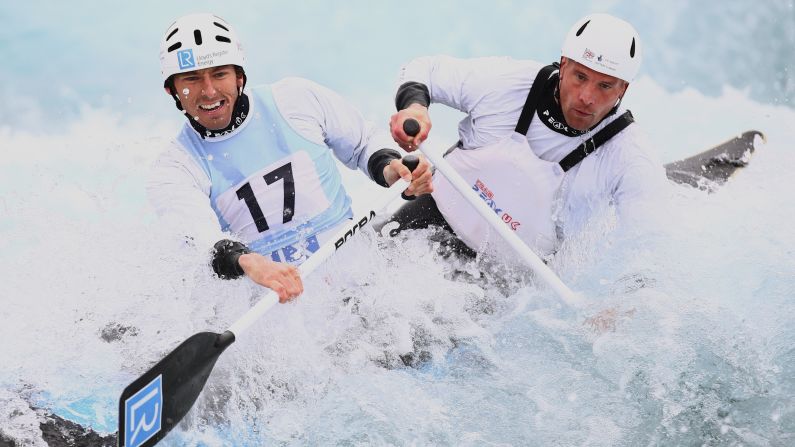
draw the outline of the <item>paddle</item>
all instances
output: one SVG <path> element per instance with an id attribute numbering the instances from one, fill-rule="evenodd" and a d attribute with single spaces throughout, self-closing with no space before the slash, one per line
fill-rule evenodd
<path id="1" fill-rule="evenodd" d="M 119 401 L 119 446 L 136 447 L 154 445 L 171 431 L 188 412 L 200 394 L 218 358 L 235 340 L 246 329 L 278 301 L 277 293 L 270 291 L 259 302 L 223 333 L 203 332 L 191 336 L 149 370 L 124 389 Z M 360 215 L 349 228 L 343 229 L 299 267 L 302 278 L 313 271 L 341 247 L 360 229 L 372 221 L 376 214 L 400 195 L 409 184 L 400 180 L 377 197 L 369 211 Z M 403 158 L 403 163 L 413 171 L 420 162 L 416 156 L 410 155 Z"/>
<path id="2" fill-rule="evenodd" d="M 476 210 L 503 238 L 522 258 L 569 306 L 580 307 L 583 303 L 583 299 L 564 284 L 559 278 L 493 211 L 478 195 L 473 189 L 450 165 L 441 154 L 420 146 L 419 149 Z M 420 125 L 416 120 L 411 118 L 404 121 L 403 130 L 408 136 L 416 136 L 420 130 Z"/>

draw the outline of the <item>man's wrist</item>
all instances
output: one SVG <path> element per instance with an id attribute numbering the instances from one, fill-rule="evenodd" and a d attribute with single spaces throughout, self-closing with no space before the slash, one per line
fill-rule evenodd
<path id="1" fill-rule="evenodd" d="M 395 170 L 390 168 L 390 166 L 393 160 L 389 160 L 391 161 L 385 165 L 383 169 L 383 177 L 386 184 L 390 186 L 396 181 L 400 178 Z"/>
<path id="2" fill-rule="evenodd" d="M 389 186 L 385 177 L 385 169 L 393 159 L 401 159 L 401 155 L 397 150 L 384 148 L 377 151 L 372 155 L 368 161 L 368 171 L 372 180 L 381 186 L 385 187 Z"/>
<path id="3" fill-rule="evenodd" d="M 251 253 L 250 249 L 240 242 L 224 239 L 215 244 L 213 250 L 212 266 L 215 273 L 222 279 L 233 279 L 245 275 L 243 268 L 239 264 L 240 257 L 245 254 Z"/>

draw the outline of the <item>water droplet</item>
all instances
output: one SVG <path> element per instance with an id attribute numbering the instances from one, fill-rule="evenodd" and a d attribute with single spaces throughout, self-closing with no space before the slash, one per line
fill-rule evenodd
<path id="1" fill-rule="evenodd" d="M 207 160 L 212 161 L 214 157 L 213 156 L 212 154 L 208 154 L 206 158 Z"/>
<path id="2" fill-rule="evenodd" d="M 198 121 L 199 119 L 199 117 L 197 116 L 192 117 L 194 118 L 194 120 Z"/>
<path id="3" fill-rule="evenodd" d="M 183 95 L 188 96 L 190 92 L 189 88 L 184 88 L 182 91 Z"/>

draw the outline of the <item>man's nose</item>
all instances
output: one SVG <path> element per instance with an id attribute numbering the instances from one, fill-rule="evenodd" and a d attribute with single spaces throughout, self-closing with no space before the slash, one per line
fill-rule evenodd
<path id="1" fill-rule="evenodd" d="M 206 76 L 202 78 L 201 87 L 201 93 L 205 96 L 214 96 L 216 92 L 213 82 L 212 78 L 210 76 Z"/>
<path id="2" fill-rule="evenodd" d="M 579 98 L 581 102 L 587 105 L 593 104 L 595 96 L 593 91 L 594 87 L 591 85 L 585 85 L 580 89 Z"/>

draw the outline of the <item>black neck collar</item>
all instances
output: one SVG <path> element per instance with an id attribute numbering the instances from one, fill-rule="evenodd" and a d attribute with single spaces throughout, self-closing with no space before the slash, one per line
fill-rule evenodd
<path id="1" fill-rule="evenodd" d="M 250 104 L 248 96 L 244 93 L 242 93 L 235 102 L 231 119 L 229 125 L 222 129 L 214 130 L 208 129 L 202 125 L 187 113 L 184 113 L 190 124 L 203 139 L 211 138 L 215 138 L 229 134 L 239 127 L 245 120 L 249 113 Z"/>

